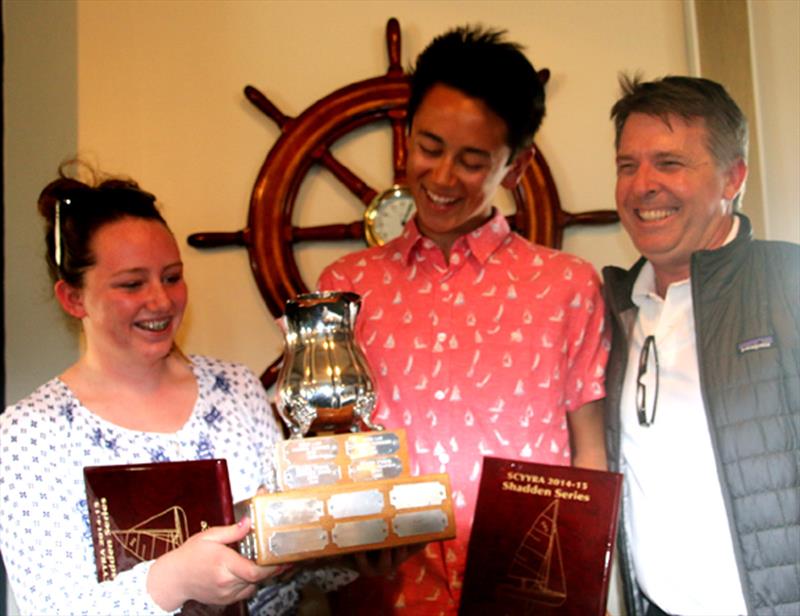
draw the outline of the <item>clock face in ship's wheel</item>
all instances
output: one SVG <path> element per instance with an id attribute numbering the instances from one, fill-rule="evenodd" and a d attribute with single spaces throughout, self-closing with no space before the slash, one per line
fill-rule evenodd
<path id="1" fill-rule="evenodd" d="M 382 245 L 399 236 L 408 220 L 413 216 L 416 210 L 413 197 L 409 189 L 400 185 L 394 185 L 393 187 L 377 195 L 365 210 L 364 221 L 364 232 L 367 243 L 371 245 Z"/>
<path id="2" fill-rule="evenodd" d="M 239 245 L 247 248 L 253 273 L 262 296 L 274 317 L 283 315 L 285 301 L 309 290 L 299 272 L 294 255 L 294 245 L 302 242 L 352 240 L 359 239 L 373 245 L 385 243 L 397 235 L 414 211 L 413 198 L 405 185 L 406 173 L 407 105 L 409 94 L 408 80 L 400 64 L 400 29 L 396 19 L 390 18 L 385 29 L 390 68 L 385 75 L 350 84 L 319 100 L 295 118 L 287 117 L 260 91 L 250 85 L 245 88 L 246 98 L 281 128 L 281 135 L 269 152 L 260 170 L 251 195 L 247 228 L 237 232 L 200 232 L 189 236 L 189 245 L 200 248 Z M 601 211 L 571 214 L 561 209 L 555 184 L 543 155 L 536 147 L 532 161 L 524 171 L 517 187 L 510 192 L 516 211 L 507 217 L 513 229 L 536 243 L 554 247 L 560 246 L 564 228 L 572 224 L 605 224 L 617 221 L 616 211 Z M 295 201 L 302 182 L 313 166 L 323 166 L 365 206 L 365 215 L 361 220 L 330 225 L 298 227 L 291 224 Z M 393 183 L 387 187 L 372 187 L 331 154 L 331 148 L 339 139 L 362 127 L 377 123 L 389 124 L 392 132 Z M 278 359 L 262 375 L 263 384 L 270 386 L 277 375 Z M 539 77 L 546 83 L 550 71 L 539 70 Z"/>

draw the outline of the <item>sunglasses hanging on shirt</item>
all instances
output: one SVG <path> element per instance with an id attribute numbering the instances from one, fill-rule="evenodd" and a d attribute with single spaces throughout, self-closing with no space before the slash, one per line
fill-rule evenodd
<path id="1" fill-rule="evenodd" d="M 654 423 L 657 403 L 659 382 L 659 365 L 654 335 L 650 335 L 645 338 L 639 358 L 638 374 L 637 379 L 636 406 L 638 421 L 641 426 L 648 427 Z M 649 397 L 646 382 L 650 383 L 650 395 Z"/>

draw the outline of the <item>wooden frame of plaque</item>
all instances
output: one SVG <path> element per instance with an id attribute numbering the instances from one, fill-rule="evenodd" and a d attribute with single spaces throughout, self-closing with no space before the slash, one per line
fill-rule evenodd
<path id="1" fill-rule="evenodd" d="M 240 552 L 261 565 L 271 565 L 374 549 L 455 538 L 455 525 L 449 477 L 445 474 L 433 474 L 419 477 L 399 477 L 393 479 L 323 486 L 301 490 L 258 495 L 235 506 L 236 519 L 249 515 L 253 531 L 240 543 Z"/>

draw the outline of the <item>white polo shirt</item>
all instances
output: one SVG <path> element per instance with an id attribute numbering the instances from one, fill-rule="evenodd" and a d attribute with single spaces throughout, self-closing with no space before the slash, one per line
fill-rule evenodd
<path id="1" fill-rule="evenodd" d="M 707 420 L 700 389 L 690 282 L 686 280 L 670 285 L 663 299 L 656 294 L 654 267 L 647 261 L 633 287 L 632 300 L 639 308 L 631 342 L 621 406 L 622 452 L 629 505 L 625 517 L 638 584 L 648 597 L 668 613 L 695 616 L 725 616 L 746 614 L 746 607 L 734 555 L 730 530 L 721 491 Z M 639 424 L 636 411 L 636 383 L 642 346 L 647 335 L 654 335 L 659 365 L 659 388 L 654 423 L 646 427 Z M 654 370 L 652 362 L 644 378 L 648 399 L 654 390 Z M 739 221 L 737 217 L 725 244 L 736 236 Z"/>

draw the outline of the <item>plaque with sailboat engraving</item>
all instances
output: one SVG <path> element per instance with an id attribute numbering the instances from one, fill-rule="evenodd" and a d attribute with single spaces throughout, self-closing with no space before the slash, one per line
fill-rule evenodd
<path id="1" fill-rule="evenodd" d="M 622 475 L 615 473 L 486 457 L 484 461 L 475 515 L 471 532 L 459 616 L 470 616 L 491 613 L 495 616 L 526 614 L 541 616 L 601 616 L 605 614 L 611 566 L 618 519 Z"/>
<path id="2" fill-rule="evenodd" d="M 98 581 L 112 580 L 117 574 L 178 547 L 190 536 L 212 526 L 226 525 L 234 523 L 233 505 L 226 461 L 219 459 L 205 460 L 84 467 L 84 474 L 90 525 L 94 547 Z M 190 601 L 181 610 L 182 615 L 219 615 L 230 616 L 246 614 L 246 604 L 242 602 L 229 606 L 212 606 Z"/>

